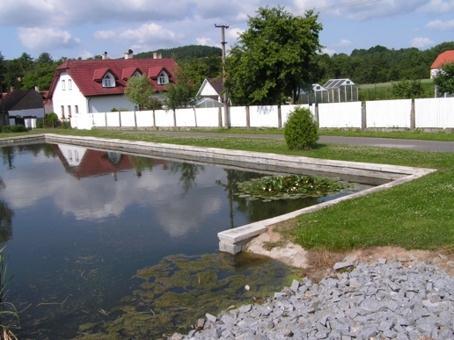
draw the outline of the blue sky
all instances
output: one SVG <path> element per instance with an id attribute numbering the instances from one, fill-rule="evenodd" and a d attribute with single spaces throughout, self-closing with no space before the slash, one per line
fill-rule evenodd
<path id="1" fill-rule="evenodd" d="M 157 0 L 0 0 L 0 51 L 6 59 L 18 57 L 24 51 L 35 57 L 42 52 L 49 52 L 54 58 L 67 57 L 89 57 L 107 51 L 113 57 L 118 57 L 130 47 L 136 52 L 192 44 L 218 45 L 219 33 L 214 27 L 215 23 L 225 23 L 231 25 L 226 37 L 230 44 L 234 43 L 239 33 L 246 28 L 248 15 L 253 15 L 259 6 L 284 6 L 294 14 L 303 14 L 306 9 L 314 9 L 319 12 L 324 29 L 321 35 L 321 42 L 328 53 L 350 52 L 356 48 L 368 48 L 378 44 L 393 48 L 415 47 L 425 49 L 444 41 L 454 40 L 454 0 L 246 0 L 170 0 L 166 2 Z"/>

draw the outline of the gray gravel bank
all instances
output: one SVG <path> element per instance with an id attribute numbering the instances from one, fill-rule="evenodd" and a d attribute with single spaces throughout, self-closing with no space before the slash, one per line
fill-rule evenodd
<path id="1" fill-rule="evenodd" d="M 388 339 L 454 339 L 454 279 L 436 267 L 420 263 L 407 268 L 398 263 L 386 263 L 382 261 L 375 264 L 361 264 L 349 272 L 337 273 L 316 284 L 307 279 L 293 282 L 291 286 L 278 293 L 261 305 L 247 305 L 224 313 L 217 317 L 207 314 L 206 320 L 198 320 L 198 330 L 192 330 L 184 339 L 282 339 L 286 338 L 305 339 Z M 348 269 L 349 263 L 337 266 L 339 270 Z M 175 339 L 180 337 L 175 334 Z"/>

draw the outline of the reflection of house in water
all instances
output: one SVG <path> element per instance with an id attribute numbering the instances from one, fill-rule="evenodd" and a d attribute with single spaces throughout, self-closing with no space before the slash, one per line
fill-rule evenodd
<path id="1" fill-rule="evenodd" d="M 129 156 L 114 152 L 101 151 L 88 149 L 84 147 L 64 144 L 59 144 L 55 146 L 55 150 L 58 156 L 66 170 L 75 177 L 79 179 L 87 177 L 100 176 L 109 174 L 113 174 L 116 181 L 116 173 L 122 171 L 130 170 L 134 167 Z"/>
<path id="2" fill-rule="evenodd" d="M 142 164 L 138 164 L 138 158 L 116 152 L 111 152 L 94 150 L 79 146 L 64 144 L 56 144 L 55 151 L 66 170 L 68 172 L 78 179 L 89 177 L 112 174 L 116 182 L 118 172 L 130 170 L 136 168 L 136 172 L 137 176 L 141 176 L 142 169 L 149 168 L 159 164 L 165 169 L 167 168 L 167 161 L 149 159 L 145 159 L 148 166 Z"/>

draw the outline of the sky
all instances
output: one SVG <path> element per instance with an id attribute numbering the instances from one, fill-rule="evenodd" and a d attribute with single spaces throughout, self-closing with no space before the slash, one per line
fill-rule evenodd
<path id="1" fill-rule="evenodd" d="M 110 57 L 119 57 L 130 48 L 137 52 L 194 44 L 217 46 L 220 40 L 220 33 L 213 24 L 228 24 L 227 39 L 229 46 L 234 45 L 238 36 L 247 26 L 248 17 L 254 15 L 259 7 L 270 6 L 283 6 L 294 15 L 303 15 L 307 9 L 315 9 L 320 15 L 320 20 L 324 27 L 320 37 L 325 53 L 349 53 L 354 49 L 381 45 L 391 48 L 415 47 L 425 49 L 442 42 L 454 40 L 454 0 L 246 0 L 38 0 L 0 0 L 0 53 L 7 59 L 15 58 L 26 52 L 35 57 L 44 52 L 48 52 L 56 59 L 64 56 L 73 58 L 77 57 L 88 58 L 108 50 Z"/>

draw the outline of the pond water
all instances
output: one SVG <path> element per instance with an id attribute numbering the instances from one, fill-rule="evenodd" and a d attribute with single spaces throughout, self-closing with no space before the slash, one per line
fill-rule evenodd
<path id="1" fill-rule="evenodd" d="M 15 305 L 20 314 L 20 328 L 13 330 L 21 339 L 103 338 L 156 338 L 177 330 L 183 331 L 200 316 L 207 312 L 215 313 L 235 303 L 257 299 L 288 284 L 293 271 L 277 262 L 262 258 L 242 255 L 235 257 L 218 253 L 217 233 L 224 229 L 275 216 L 317 203 L 330 197 L 264 202 L 239 198 L 235 193 L 237 182 L 261 176 L 257 173 L 227 169 L 213 165 L 201 165 L 125 155 L 114 152 L 99 151 L 77 146 L 44 144 L 1 148 L 0 179 L 0 241 L 6 248 L 8 278 L 7 285 L 8 293 L 7 300 Z M 335 196 L 346 194 L 358 188 L 350 188 Z M 252 288 L 248 291 L 243 288 L 247 284 Z"/>

